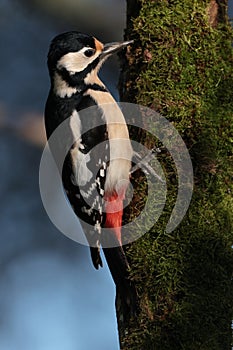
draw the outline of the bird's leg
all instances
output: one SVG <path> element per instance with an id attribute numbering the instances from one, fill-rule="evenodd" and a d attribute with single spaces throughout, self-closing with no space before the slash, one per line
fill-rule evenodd
<path id="1" fill-rule="evenodd" d="M 164 181 L 155 171 L 149 164 L 149 163 L 153 158 L 155 153 L 159 153 L 160 151 L 161 150 L 157 148 L 150 150 L 143 158 L 138 152 L 134 152 L 134 157 L 136 161 L 136 164 L 131 168 L 130 175 L 132 174 L 139 169 L 143 169 L 146 174 L 150 174 L 157 178 L 157 179 L 163 183 L 164 183 Z"/>

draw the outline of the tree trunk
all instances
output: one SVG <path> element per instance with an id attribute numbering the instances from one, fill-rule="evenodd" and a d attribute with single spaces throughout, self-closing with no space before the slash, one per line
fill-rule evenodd
<path id="1" fill-rule="evenodd" d="M 192 200 L 188 211 L 181 224 L 171 233 L 166 232 L 166 226 L 175 202 L 178 186 L 177 171 L 170 153 L 160 142 L 149 134 L 131 127 L 130 132 L 133 139 L 149 147 L 160 147 L 162 151 L 157 158 L 165 172 L 167 185 L 167 198 L 163 213 L 151 230 L 142 237 L 125 248 L 126 254 L 131 266 L 130 275 L 136 286 L 140 304 L 137 316 L 129 318 L 116 300 L 120 345 L 122 350 L 152 349 L 165 350 L 183 349 L 192 350 L 230 350 L 232 341 L 231 323 L 233 310 L 233 289 L 232 284 L 233 248 L 232 219 L 231 215 L 233 207 L 232 194 L 232 157 L 233 69 L 232 30 L 227 18 L 227 1 L 186 0 L 182 1 L 164 0 L 159 1 L 127 0 L 127 26 L 124 39 L 135 39 L 134 44 L 121 59 L 122 69 L 119 86 L 121 101 L 131 102 L 145 106 L 157 111 L 173 124 L 185 142 L 192 161 L 194 176 L 194 187 Z M 142 209 L 147 191 L 147 184 L 142 172 L 138 171 L 132 175 L 134 194 L 132 204 L 125 209 L 125 221 L 131 220 L 138 215 L 138 207 Z M 143 126 L 148 123 L 147 117 L 143 116 Z M 154 193 L 155 202 L 158 193 Z"/>

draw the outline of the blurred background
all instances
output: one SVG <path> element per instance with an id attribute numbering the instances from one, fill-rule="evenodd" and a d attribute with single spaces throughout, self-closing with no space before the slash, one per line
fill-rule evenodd
<path id="1" fill-rule="evenodd" d="M 1 166 L 0 195 L 0 329 L 0 350 L 90 350 L 94 349 L 109 350 L 119 350 L 114 305 L 115 294 L 113 282 L 106 266 L 98 272 L 92 267 L 88 247 L 81 246 L 62 235 L 52 224 L 44 211 L 39 192 L 38 172 L 41 154 L 45 140 L 43 124 L 43 111 L 49 87 L 46 59 L 49 43 L 54 36 L 61 32 L 74 29 L 94 35 L 104 42 L 122 40 L 125 23 L 126 0 L 0 0 L 0 162 Z M 105 65 L 100 75 L 117 99 L 117 91 L 118 71 L 117 60 L 113 58 Z M 229 0 L 229 14 L 233 18 L 233 3 Z"/>
<path id="2" fill-rule="evenodd" d="M 93 349 L 110 350 L 119 350 L 114 304 L 115 294 L 113 282 L 106 266 L 97 273 L 92 266 L 88 247 L 81 246 L 62 235 L 52 224 L 44 211 L 39 192 L 38 172 L 41 154 L 45 140 L 43 121 L 43 111 L 49 88 L 49 82 L 46 63 L 48 47 L 52 38 L 63 31 L 76 30 L 94 35 L 104 42 L 122 40 L 126 14 L 125 0 L 0 0 L 0 162 L 1 166 L 0 195 L 0 328 L 0 350 L 89 350 Z M 102 78 L 117 98 L 118 67 L 116 58 L 106 63 L 101 73 Z"/>

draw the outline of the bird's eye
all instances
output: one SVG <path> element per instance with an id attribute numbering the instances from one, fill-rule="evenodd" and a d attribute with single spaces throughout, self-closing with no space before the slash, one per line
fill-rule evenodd
<path id="1" fill-rule="evenodd" d="M 87 49 L 84 53 L 84 54 L 86 57 L 90 57 L 94 55 L 95 51 L 94 49 Z"/>

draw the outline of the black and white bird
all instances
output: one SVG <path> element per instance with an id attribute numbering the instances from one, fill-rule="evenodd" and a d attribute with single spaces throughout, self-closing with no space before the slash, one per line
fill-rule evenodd
<path id="1" fill-rule="evenodd" d="M 94 37 L 74 31 L 58 35 L 52 40 L 48 55 L 48 66 L 51 82 L 51 86 L 45 109 L 45 126 L 48 139 L 62 122 L 68 119 L 68 128 L 73 137 L 72 145 L 69 149 L 63 165 L 62 178 L 64 188 L 75 213 L 81 220 L 83 228 L 91 249 L 92 260 L 96 269 L 103 264 L 100 255 L 100 247 L 103 242 L 102 231 L 107 228 L 112 240 L 109 245 L 116 246 L 110 249 L 105 243 L 104 253 L 110 270 L 118 290 L 127 299 L 131 298 L 129 290 L 130 283 L 128 279 L 128 263 L 121 242 L 121 231 L 124 199 L 126 190 L 129 183 L 129 177 L 133 153 L 126 123 L 120 108 L 104 84 L 98 77 L 98 73 L 104 61 L 114 53 L 132 43 L 132 41 L 103 44 Z M 88 113 L 80 112 L 87 109 Z M 131 300 L 125 302 L 129 304 Z M 105 236 L 105 240 L 109 238 Z"/>

